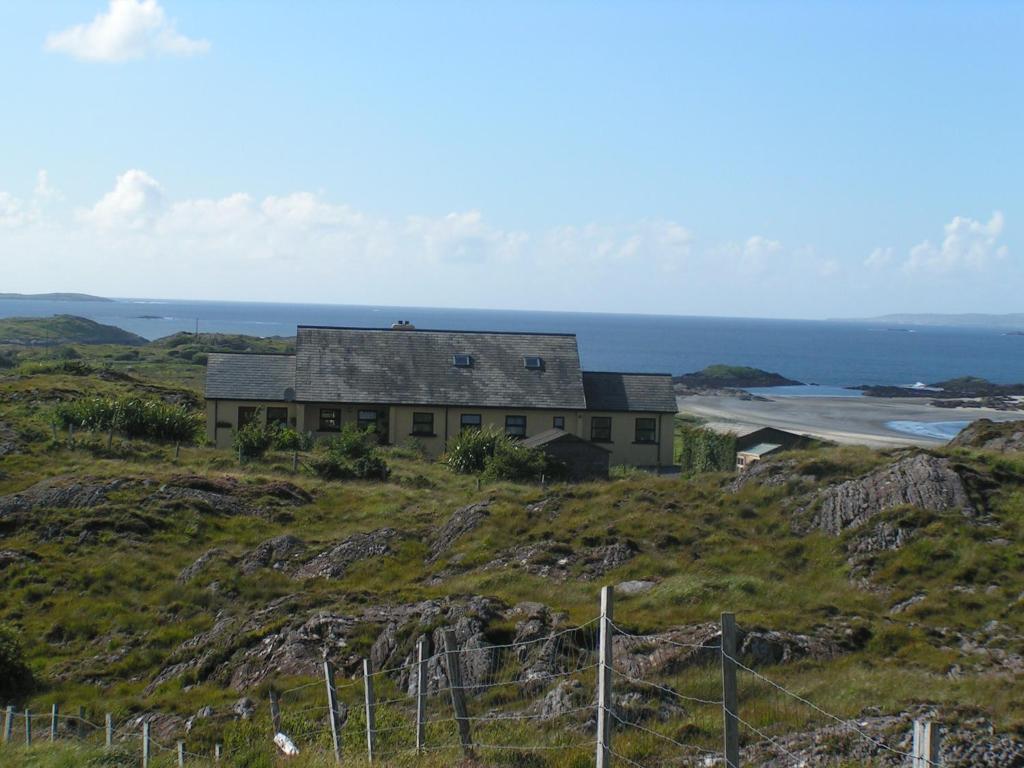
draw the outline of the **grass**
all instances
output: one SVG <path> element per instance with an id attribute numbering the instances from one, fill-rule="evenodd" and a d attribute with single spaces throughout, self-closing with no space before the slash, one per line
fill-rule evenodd
<path id="1" fill-rule="evenodd" d="M 0 549 L 32 552 L 39 559 L 7 567 L 0 597 L 0 620 L 16 626 L 40 688 L 24 704 L 41 713 L 57 702 L 67 712 L 84 705 L 94 720 L 110 710 L 120 722 L 148 710 L 188 717 L 207 704 L 224 713 L 240 695 L 221 679 L 192 674 L 145 692 L 155 673 L 170 662 L 189 658 L 181 643 L 213 627 L 219 616 L 250 616 L 277 598 L 291 600 L 285 616 L 239 641 L 256 644 L 290 619 L 319 611 L 355 616 L 368 604 L 396 604 L 451 595 L 486 595 L 508 603 L 542 601 L 580 624 L 596 616 L 599 586 L 637 578 L 657 581 L 651 592 L 617 599 L 616 622 L 637 633 L 717 620 L 723 610 L 735 611 L 740 625 L 803 632 L 863 630 L 871 639 L 828 663 L 802 661 L 764 670 L 766 674 L 842 717 L 856 717 L 870 707 L 897 713 L 918 702 L 986 716 L 1001 730 L 1024 732 L 1024 708 L 1015 679 L 962 650 L 956 636 L 977 634 L 993 621 L 1003 626 L 1005 652 L 1024 653 L 1024 547 L 1024 457 L 951 448 L 985 514 L 979 525 L 956 514 L 928 514 L 912 509 L 891 510 L 884 519 L 920 528 L 917 537 L 901 550 L 876 555 L 862 587 L 852 580 L 844 538 L 794 533 L 792 499 L 801 493 L 854 477 L 892 460 L 894 455 L 856 448 L 818 448 L 793 454 L 801 484 L 728 490 L 729 475 L 713 473 L 682 479 L 624 470 L 613 482 L 547 486 L 500 483 L 482 485 L 400 447 L 386 451 L 393 473 L 388 482 L 329 483 L 291 470 L 290 455 L 274 455 L 239 466 L 230 454 L 202 446 L 185 447 L 175 461 L 172 446 L 116 438 L 108 451 L 105 436 L 80 434 L 73 447 L 52 437 L 49 419 L 55 402 L 83 397 L 148 393 L 197 398 L 189 383 L 203 367 L 166 355 L 181 346 L 142 348 L 133 363 L 113 360 L 127 348 L 89 347 L 82 359 L 96 370 L 88 375 L 18 368 L 0 374 L 0 423 L 13 430 L 24 448 L 0 463 L 0 494 L 15 493 L 46 477 L 135 480 L 94 509 L 45 509 L 20 528 L 0 523 Z M 389 557 L 356 563 L 342 579 L 295 582 L 278 573 L 245 574 L 220 562 L 188 586 L 176 582 L 179 572 L 215 546 L 237 558 L 269 538 L 290 532 L 315 548 L 382 526 L 405 534 Z M 290 481 L 313 494 L 315 502 L 261 516 L 226 516 L 190 504 L 165 504 L 153 499 L 158 487 L 180 474 L 235 478 L 250 488 L 267 481 Z M 484 569 L 500 552 L 523 544 L 542 544 L 568 552 L 625 540 L 635 543 L 639 555 L 597 581 L 585 579 L 578 565 L 565 582 L 545 578 L 516 567 Z M 754 679 L 740 677 L 742 715 L 756 726 L 777 734 L 824 724 L 818 716 Z M 210 751 L 215 740 L 249 751 L 240 765 L 270 765 L 263 690 L 248 693 L 260 702 L 256 723 L 203 723 L 189 734 L 190 749 Z M 4 750 L 4 766 L 132 765 L 134 753 L 60 744 Z M 424 565 L 427 542 L 457 507 L 490 498 L 491 516 L 436 563 Z M 697 709 L 683 719 L 654 725 L 670 736 L 717 748 L 721 716 Z M 489 765 L 583 766 L 594 758 L 589 748 L 486 755 Z M 688 668 L 665 680 L 678 689 L 715 698 L 719 679 L 711 668 Z M 648 764 L 660 754 L 656 736 L 623 736 L 622 754 Z M 566 736 L 558 730 L 497 733 L 493 737 L 539 747 Z M 289 765 L 325 766 L 322 722 L 290 724 L 295 732 L 319 727 L 319 747 Z M 356 656 L 368 653 L 377 631 L 367 625 L 349 649 Z M 286 714 L 319 705 L 319 687 L 287 709 Z M 358 762 L 360 734 L 346 728 L 350 762 Z M 554 496 L 557 513 L 527 511 L 527 505 Z M 455 753 L 425 756 L 417 766 L 449 765 Z M 890 613 L 890 606 L 920 593 L 924 598 L 903 613 Z M 272 681 L 283 688 L 312 681 L 290 678 Z M 228 658 L 236 647 L 214 647 L 214 658 Z M 106 376 L 105 363 L 128 376 Z"/>

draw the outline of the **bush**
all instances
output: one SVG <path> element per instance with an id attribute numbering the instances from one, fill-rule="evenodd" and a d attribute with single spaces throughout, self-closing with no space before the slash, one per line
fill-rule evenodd
<path id="1" fill-rule="evenodd" d="M 463 431 L 452 440 L 448 446 L 445 462 L 452 471 L 461 474 L 469 474 L 482 472 L 485 468 L 488 459 L 494 455 L 498 444 L 512 444 L 512 439 L 494 427 L 488 427 L 483 429 L 468 429 Z"/>
<path id="2" fill-rule="evenodd" d="M 531 482 L 538 481 L 542 478 L 551 479 L 559 478 L 565 476 L 565 466 L 549 457 L 545 452 L 539 449 L 525 447 L 511 440 L 496 442 L 494 453 L 486 460 L 483 475 L 486 479 L 516 482 Z"/>
<path id="3" fill-rule="evenodd" d="M 734 470 L 736 459 L 735 436 L 719 434 L 708 429 L 683 427 L 679 430 L 680 442 L 679 464 L 683 473 L 696 473 Z"/>
<path id="4" fill-rule="evenodd" d="M 274 429 L 268 429 L 262 422 L 262 410 L 257 410 L 251 421 L 234 432 L 232 444 L 235 451 L 243 458 L 255 458 L 263 456 L 273 445 L 275 434 Z"/>
<path id="5" fill-rule="evenodd" d="M 172 442 L 193 443 L 201 432 L 199 414 L 181 405 L 168 404 L 162 401 L 137 398 L 94 397 L 60 404 L 55 408 L 54 417 L 60 427 L 73 426 L 80 429 L 99 432 L 115 432 L 128 437 Z"/>
<path id="6" fill-rule="evenodd" d="M 323 441 L 317 454 L 312 457 L 308 463 L 314 473 L 327 480 L 366 479 L 385 480 L 391 472 L 380 452 L 376 435 L 372 430 L 365 431 L 347 423 L 336 437 Z"/>
<path id="7" fill-rule="evenodd" d="M 5 624 L 0 624 L 0 701 L 12 701 L 17 700 L 31 692 L 34 686 L 34 680 L 31 672 L 24 660 L 23 653 L 17 634 L 14 629 Z"/>

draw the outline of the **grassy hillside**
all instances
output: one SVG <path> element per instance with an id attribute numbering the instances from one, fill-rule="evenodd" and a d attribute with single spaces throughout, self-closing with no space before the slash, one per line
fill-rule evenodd
<path id="1" fill-rule="evenodd" d="M 147 340 L 142 337 L 114 326 L 102 324 L 85 318 L 72 315 L 56 315 L 49 317 L 22 317 L 0 318 L 0 344 L 56 346 L 70 344 L 114 344 L 136 346 L 146 344 Z"/>
<path id="2" fill-rule="evenodd" d="M 548 486 L 482 483 L 420 458 L 413 444 L 385 450 L 392 472 L 388 482 L 326 482 L 292 465 L 292 454 L 273 454 L 240 466 L 230 453 L 185 446 L 176 460 L 171 446 L 86 434 L 54 440 L 49 422 L 56 402 L 98 394 L 133 394 L 198 405 L 193 372 L 203 368 L 169 352 L 216 342 L 184 336 L 145 347 L 95 350 L 83 373 L 38 361 L 0 374 L 0 622 L 14 628 L 36 686 L 11 702 L 41 712 L 57 701 L 66 712 L 84 706 L 92 722 L 111 710 L 119 723 L 157 711 L 165 743 L 185 734 L 185 721 L 207 706 L 215 716 L 194 722 L 187 743 L 208 754 L 214 740 L 234 745 L 238 765 L 269 765 L 267 691 L 313 683 L 286 701 L 287 728 L 321 734 L 304 744 L 325 746 L 317 660 L 328 647 L 342 681 L 358 677 L 362 657 L 375 656 L 378 670 L 402 665 L 418 636 L 450 621 L 480 626 L 474 642 L 502 645 L 522 636 L 534 615 L 556 628 L 584 624 L 597 614 L 599 587 L 631 581 L 648 582 L 646 589 L 617 599 L 616 622 L 631 633 L 699 632 L 731 610 L 741 627 L 798 652 L 756 662 L 757 668 L 833 713 L 873 722 L 925 711 L 941 723 L 988 722 L 1002 735 L 1024 733 L 1024 709 L 1018 678 L 1024 646 L 1024 456 L 965 447 L 929 454 L 834 448 L 784 454 L 741 482 L 722 472 L 683 478 L 632 473 L 614 482 Z M 740 687 L 743 717 L 776 737 L 822 740 L 823 718 L 748 678 Z M 591 749 L 529 750 L 557 743 L 566 729 L 542 724 L 489 733 L 524 746 L 512 755 L 484 751 L 483 765 L 582 766 L 593 760 Z M 720 743 L 720 714 L 695 707 L 667 714 L 643 711 L 644 726 L 712 750 Z M 132 765 L 133 756 L 59 747 L 5 752 L 4 765 Z M 651 665 L 661 684 L 714 699 L 720 685 L 714 664 Z M 895 504 L 856 524 L 848 522 L 866 478 L 875 499 L 892 485 L 922 483 L 916 502 Z M 646 766 L 679 765 L 678 755 L 635 730 L 621 735 L 617 749 Z M 357 685 L 342 695 L 354 708 L 344 737 L 354 764 L 361 746 Z M 243 695 L 257 703 L 254 719 L 236 719 L 231 709 Z M 531 703 L 525 699 L 474 703 L 508 712 Z M 288 765 L 329 765 L 313 747 Z M 593 629 L 572 635 L 581 655 L 594 645 Z M 103 362 L 138 350 L 131 370 Z M 452 753 L 437 753 L 417 764 L 450 765 Z M 585 742 L 593 738 L 582 718 L 573 731 Z M 401 697 L 397 677 L 378 696 Z M 747 732 L 744 749 L 758 750 L 759 737 Z M 339 569 L 311 571 L 324 558 Z M 956 487 L 931 488 L 936 475 Z M 447 528 L 457 510 L 465 525 Z M 580 702 L 592 695 L 586 680 Z"/>

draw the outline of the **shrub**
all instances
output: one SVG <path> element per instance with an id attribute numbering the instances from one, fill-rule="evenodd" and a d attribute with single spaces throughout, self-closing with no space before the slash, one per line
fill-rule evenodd
<path id="1" fill-rule="evenodd" d="M 719 434 L 708 429 L 683 427 L 679 429 L 680 445 L 679 463 L 683 473 L 695 473 L 719 471 L 732 471 L 735 467 L 735 436 Z"/>
<path id="2" fill-rule="evenodd" d="M 553 460 L 542 450 L 525 447 L 510 439 L 496 442 L 493 454 L 486 459 L 483 474 L 486 479 L 516 482 L 525 482 L 538 481 L 543 477 L 551 479 L 565 475 L 565 466 Z"/>
<path id="3" fill-rule="evenodd" d="M 234 431 L 232 444 L 235 451 L 245 458 L 255 458 L 263 456 L 273 445 L 275 434 L 274 427 L 269 428 L 262 423 L 262 410 L 257 410 L 252 419 L 246 425 Z"/>
<path id="4" fill-rule="evenodd" d="M 130 438 L 136 438 L 175 442 L 190 443 L 195 441 L 200 431 L 199 415 L 182 405 L 167 404 L 162 401 L 137 398 L 94 397 L 59 404 L 54 411 L 54 419 L 62 427 L 73 426 L 84 430 L 102 432 L 116 432 Z"/>
<path id="5" fill-rule="evenodd" d="M 360 430 L 353 425 L 349 424 L 344 426 L 337 436 L 321 443 L 319 451 L 307 463 L 314 473 L 327 480 L 366 479 L 385 480 L 391 472 L 380 452 L 376 436 L 372 430 L 366 431 Z"/>
<path id="6" fill-rule="evenodd" d="M 512 439 L 494 427 L 488 427 L 480 430 L 474 429 L 464 430 L 451 441 L 448 446 L 445 462 L 452 471 L 461 474 L 469 474 L 482 472 L 485 468 L 488 459 L 494 455 L 498 444 L 512 444 Z"/>
<path id="7" fill-rule="evenodd" d="M 273 450 L 290 451 L 309 450 L 312 446 L 312 435 L 301 433 L 293 428 L 279 425 L 268 425 L 267 428 L 272 434 L 272 446 Z"/>
<path id="8" fill-rule="evenodd" d="M 32 674 L 24 660 L 23 653 L 17 634 L 14 629 L 5 624 L 0 624 L 0 701 L 11 701 L 19 699 L 31 692 L 34 682 Z"/>

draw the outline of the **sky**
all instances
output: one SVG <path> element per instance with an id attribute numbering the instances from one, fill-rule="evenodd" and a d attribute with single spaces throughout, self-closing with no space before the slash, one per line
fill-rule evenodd
<path id="1" fill-rule="evenodd" d="M 1020 312 L 1024 270 L 1024 55 L 1024 2 L 395 2 L 124 0 L 50 0 L 0 3 L 0 292 L 80 291 L 107 296 L 809 318 L 869 316 L 892 312 Z"/>

